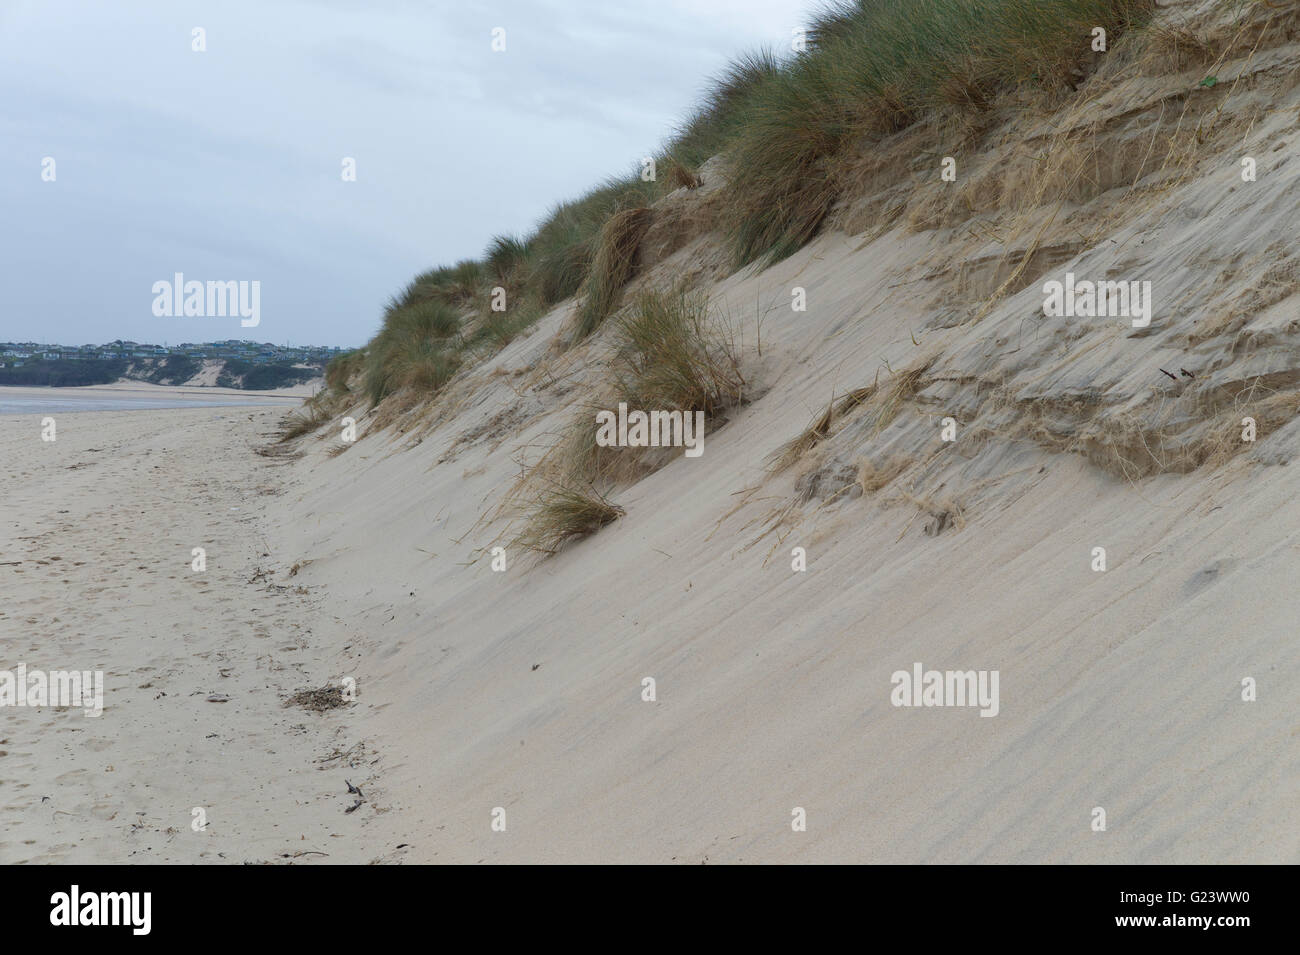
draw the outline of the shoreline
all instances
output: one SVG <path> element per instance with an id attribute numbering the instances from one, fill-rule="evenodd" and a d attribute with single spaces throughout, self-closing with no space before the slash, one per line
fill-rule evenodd
<path id="1" fill-rule="evenodd" d="M 0 417 L 61 413 L 100 413 L 106 411 L 135 411 L 225 407 L 231 408 L 277 407 L 292 411 L 314 392 L 312 383 L 271 391 L 253 392 L 234 389 L 154 385 L 143 383 L 120 381 L 104 385 L 64 387 L 48 386 L 0 386 Z M 28 410 L 17 406 L 28 403 L 39 406 Z"/>

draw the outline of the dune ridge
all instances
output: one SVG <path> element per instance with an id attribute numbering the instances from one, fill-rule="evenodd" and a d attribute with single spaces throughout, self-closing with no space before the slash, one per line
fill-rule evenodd
<path id="1" fill-rule="evenodd" d="M 1106 60 L 1057 108 L 995 110 L 953 146 L 957 181 L 939 179 L 940 156 L 916 148 L 934 129 L 904 128 L 862 158 L 859 187 L 831 207 L 817 237 L 785 257 L 733 271 L 713 205 L 734 173 L 721 156 L 653 206 L 617 307 L 589 337 L 572 337 L 583 295 L 551 308 L 492 357 L 458 370 L 431 399 L 401 387 L 372 406 L 340 387 L 313 437 L 300 438 L 301 507 L 282 524 L 287 549 L 312 561 L 299 577 L 336 595 L 365 582 L 367 598 L 340 613 L 356 627 L 383 617 L 359 666 L 365 725 L 388 743 L 379 785 L 424 832 L 404 857 L 424 861 L 652 861 L 1125 862 L 1296 861 L 1297 762 L 1289 740 L 1298 665 L 1289 644 L 1297 552 L 1287 466 L 1300 440 L 1300 298 L 1297 287 L 1297 5 L 1194 2 L 1162 5 L 1144 43 Z M 733 336 L 750 391 L 711 428 L 702 458 L 672 456 L 598 485 L 624 515 L 548 557 L 511 546 L 539 468 L 607 374 L 611 337 L 645 292 L 685 286 L 705 292 L 713 325 Z M 914 665 L 1002 672 L 1000 715 L 891 707 L 890 674 Z M 1087 281 L 1150 280 L 1155 307 L 1149 327 L 1115 316 L 1045 317 L 1044 283 L 1073 274 Z M 1241 680 L 1267 682 L 1270 700 L 1242 703 Z M 339 443 L 339 415 L 360 421 L 360 441 Z M 790 830 L 792 808 L 808 810 L 808 832 Z M 1107 809 L 1108 831 L 1090 831 L 1094 807 Z M 488 826 L 496 806 L 511 819 L 505 834 Z M 795 547 L 806 552 L 807 571 L 791 570 Z M 1242 180 L 1243 156 L 1255 160 L 1256 180 Z M 654 703 L 641 699 L 646 676 L 658 686 Z M 328 516 L 329 532 L 295 530 Z"/>

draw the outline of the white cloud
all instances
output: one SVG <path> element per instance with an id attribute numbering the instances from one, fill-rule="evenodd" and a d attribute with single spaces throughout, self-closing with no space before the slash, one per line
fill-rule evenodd
<path id="1" fill-rule="evenodd" d="M 783 42 L 816 4 L 807 0 L 670 0 L 614 5 L 598 0 L 432 4 L 403 0 L 357 4 L 340 0 L 103 3 L 98 0 L 8 0 L 0 13 L 0 80 L 7 92 L 6 148 L 0 155 L 0 199 L 9 212 L 0 271 L 0 339 L 32 337 L 37 319 L 44 338 L 72 341 L 222 337 L 239 331 L 206 326 L 187 336 L 151 316 L 150 282 L 178 271 L 207 277 L 260 279 L 278 306 L 257 331 L 277 340 L 358 343 L 370 336 L 386 296 L 429 265 L 479 254 L 492 234 L 525 231 L 550 207 L 629 167 L 667 136 L 711 75 L 742 49 Z M 359 181 L 344 185 L 337 175 L 343 155 L 357 158 Z M 40 182 L 40 159 L 49 154 L 59 160 L 57 183 Z M 490 52 L 490 29 L 507 26 L 507 53 Z M 190 51 L 190 29 L 207 30 L 207 53 Z M 59 288 L 56 304 L 42 289 Z"/>

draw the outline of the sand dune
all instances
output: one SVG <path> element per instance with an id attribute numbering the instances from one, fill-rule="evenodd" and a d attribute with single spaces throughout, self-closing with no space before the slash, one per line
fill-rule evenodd
<path id="1" fill-rule="evenodd" d="M 1161 7 L 1169 25 L 1194 22 L 1222 44 L 1214 82 L 1177 48 L 1164 61 L 1115 59 L 1059 110 L 994 117 L 946 183 L 908 130 L 865 161 L 859 199 L 836 206 L 816 239 L 774 266 L 730 272 L 713 204 L 728 171 L 720 161 L 654 207 L 624 299 L 683 280 L 707 297 L 713 326 L 731 333 L 750 391 L 709 430 L 703 456 L 677 456 L 610 491 L 625 516 L 547 557 L 514 545 L 535 466 L 598 388 L 611 358 L 606 330 L 571 348 L 577 301 L 566 300 L 484 364 L 464 367 L 436 397 L 398 391 L 373 408 L 358 392 L 336 397 L 323 426 L 293 442 L 271 444 L 278 411 L 217 409 L 68 417 L 54 446 L 41 443 L 32 417 L 0 422 L 13 488 L 2 534 L 6 601 L 0 620 L 11 655 L 106 669 L 110 682 L 104 717 L 22 710 L 3 730 L 4 861 L 1174 863 L 1300 862 L 1300 656 L 1294 651 L 1300 533 L 1293 464 L 1300 434 L 1300 46 L 1257 4 L 1243 26 L 1200 0 Z M 998 673 L 996 716 L 973 706 L 896 706 L 895 675 L 916 669 Z M 1046 282 L 1145 281 L 1150 313 L 1045 312 Z M 320 713 L 282 704 L 296 689 L 355 686 L 357 698 Z M 209 549 L 205 576 L 187 570 L 191 546 Z M 189 829 L 192 808 L 207 807 L 210 833 Z M 817 427 L 833 398 L 861 395 Z M 803 435 L 785 470 L 772 462 Z"/>
<path id="2" fill-rule="evenodd" d="M 627 293 L 692 276 L 737 338 L 755 394 L 709 437 L 703 457 L 679 459 L 612 494 L 627 516 L 548 559 L 508 551 L 507 571 L 493 572 L 490 548 L 511 541 L 510 489 L 552 443 L 601 372 L 603 343 L 560 351 L 573 306 L 563 305 L 481 371 L 461 377 L 430 407 L 394 399 L 362 419 L 366 437 L 340 452 L 337 423 L 303 442 L 301 507 L 282 522 L 286 551 L 312 561 L 299 576 L 333 594 L 360 593 L 338 615 L 379 642 L 358 663 L 365 727 L 384 744 L 383 790 L 413 826 L 404 857 L 426 861 L 1294 862 L 1300 855 L 1300 770 L 1293 741 L 1300 661 L 1293 652 L 1298 517 L 1288 467 L 1300 440 L 1300 297 L 1297 293 L 1297 49 L 1281 32 L 1235 30 L 1256 37 L 1216 64 L 1219 94 L 1199 84 L 1199 67 L 1118 63 L 1082 97 L 1042 122 L 1017 119 L 964 162 L 960 185 L 886 175 L 862 203 L 839 210 L 825 234 L 780 264 L 728 276 L 707 209 L 712 166 L 699 193 L 680 189 L 655 211 L 678 232 L 642 250 L 642 271 Z M 924 668 L 1000 672 L 1000 712 L 891 705 L 891 674 Z M 1045 316 L 1046 281 L 1150 279 L 1153 313 Z M 788 471 L 771 475 L 768 462 L 839 394 L 877 389 Z M 1218 15 L 1208 4 L 1182 4 L 1171 16 Z M 1242 181 L 1240 155 L 1258 157 L 1259 178 Z M 807 551 L 807 571 L 791 570 L 794 547 Z M 494 808 L 506 810 L 506 832 L 490 828 Z M 791 310 L 793 289 L 806 292 L 807 311 Z M 1259 426 L 1257 441 L 1242 440 L 1245 417 Z M 656 680 L 656 701 L 642 700 L 644 678 Z M 790 826 L 801 807 L 808 831 Z"/>

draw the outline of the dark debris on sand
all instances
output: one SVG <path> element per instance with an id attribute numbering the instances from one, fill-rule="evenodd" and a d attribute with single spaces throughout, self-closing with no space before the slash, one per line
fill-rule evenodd
<path id="1" fill-rule="evenodd" d="M 326 686 L 318 688 L 299 690 L 285 701 L 285 706 L 297 706 L 316 712 L 321 712 L 345 706 L 348 701 L 344 699 L 342 686 Z"/>

